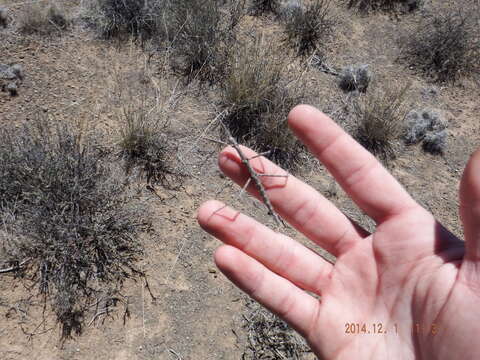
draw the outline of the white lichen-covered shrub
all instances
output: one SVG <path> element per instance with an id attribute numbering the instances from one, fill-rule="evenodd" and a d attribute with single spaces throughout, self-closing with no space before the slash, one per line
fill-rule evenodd
<path id="1" fill-rule="evenodd" d="M 342 90 L 347 91 L 353 91 L 366 92 L 367 89 L 372 78 L 372 74 L 370 70 L 368 64 L 360 64 L 358 65 L 351 65 L 344 68 L 340 74 L 340 80 L 339 85 Z"/>
<path id="2" fill-rule="evenodd" d="M 421 110 L 413 110 L 408 113 L 407 118 L 407 126 L 405 136 L 405 142 L 408 144 L 414 144 L 418 143 L 424 139 L 428 132 L 439 132 L 446 129 L 447 125 L 446 121 L 442 118 L 438 112 L 433 110 L 427 109 Z"/>
<path id="3" fill-rule="evenodd" d="M 446 128 L 442 130 L 426 134 L 425 138 L 424 138 L 422 146 L 424 150 L 430 153 L 435 154 L 444 154 L 447 144 L 447 133 Z"/>

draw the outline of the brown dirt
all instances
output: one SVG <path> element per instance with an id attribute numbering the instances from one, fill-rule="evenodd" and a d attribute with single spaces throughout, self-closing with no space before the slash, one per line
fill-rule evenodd
<path id="1" fill-rule="evenodd" d="M 129 300 L 130 317 L 124 322 L 121 307 L 108 318 L 100 318 L 85 329 L 83 334 L 63 344 L 59 343 L 59 331 L 47 306 L 46 319 L 42 324 L 42 303 L 35 290 L 29 291 L 23 286 L 28 284 L 10 275 L 0 275 L 0 359 L 18 359 L 241 359 L 245 335 L 238 320 L 245 307 L 244 296 L 215 269 L 212 256 L 218 242 L 200 229 L 195 220 L 195 211 L 204 200 L 216 197 L 265 222 L 272 222 L 263 207 L 247 197 L 237 202 L 238 189 L 220 175 L 216 167 L 217 145 L 206 141 L 196 142 L 200 133 L 215 116 L 216 90 L 200 91 L 193 85 L 185 88 L 170 74 L 162 70 L 161 59 L 154 58 L 151 66 L 152 76 L 171 90 L 176 87 L 181 97 L 171 117 L 174 137 L 178 140 L 181 158 L 187 165 L 191 176 L 186 179 L 185 190 L 179 192 L 157 189 L 160 198 L 145 191 L 145 200 L 152 205 L 155 219 L 153 232 L 144 236 L 145 258 L 140 265 L 146 271 L 149 283 L 156 300 L 152 300 L 142 281 L 127 281 L 123 292 Z M 392 172 L 417 200 L 432 212 L 457 235 L 462 235 L 457 213 L 458 204 L 457 195 L 458 182 L 469 155 L 479 144 L 479 79 L 467 79 L 454 86 L 442 86 L 431 84 L 398 63 L 399 49 L 396 42 L 398 35 L 413 25 L 419 15 L 409 15 L 393 18 L 384 14 L 359 16 L 341 7 L 334 7 L 338 17 L 337 29 L 328 54 L 330 63 L 340 67 L 350 64 L 369 63 L 375 75 L 375 87 L 393 81 L 403 84 L 410 82 L 409 105 L 438 108 L 449 121 L 449 143 L 445 156 L 435 156 L 424 153 L 419 146 L 406 147 L 391 165 Z M 27 75 L 16 98 L 0 92 L 0 124 L 28 121 L 39 112 L 47 113 L 57 121 L 87 121 L 90 130 L 112 135 L 105 140 L 113 145 L 116 127 L 115 116 L 118 106 L 112 99 L 114 74 L 119 72 L 125 79 L 134 78 L 145 62 L 144 52 L 132 45 L 118 46 L 95 39 L 91 33 L 78 27 L 62 35 L 47 38 L 25 37 L 15 32 L 13 23 L 5 30 L 0 29 L 0 63 L 21 63 Z M 336 118 L 345 96 L 338 88 L 335 79 L 292 59 L 286 76 L 302 73 L 307 88 L 307 101 L 328 113 L 348 129 L 351 125 L 341 117 Z M 331 189 L 332 180 L 322 166 L 309 161 L 309 166 L 298 175 L 323 192 Z M 347 214 L 369 227 L 373 226 L 339 189 L 338 195 L 331 199 Z M 278 43 L 281 37 L 280 29 L 272 19 L 255 19 L 248 17 L 244 25 L 266 29 L 266 35 Z M 25 6 L 23 1 L 3 0 L 14 14 Z M 78 8 L 80 1 L 71 1 L 67 7 L 73 14 Z M 434 87 L 438 94 L 430 97 L 425 90 Z M 32 304 L 28 307 L 24 301 L 30 294 Z"/>

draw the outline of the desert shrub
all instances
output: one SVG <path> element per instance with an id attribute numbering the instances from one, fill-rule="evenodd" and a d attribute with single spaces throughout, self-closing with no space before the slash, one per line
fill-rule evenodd
<path id="1" fill-rule="evenodd" d="M 279 0 L 252 0 L 251 9 L 252 13 L 257 16 L 266 14 L 271 13 L 275 13 L 278 7 Z"/>
<path id="2" fill-rule="evenodd" d="M 244 16 L 245 15 L 246 1 L 247 0 L 230 0 L 228 6 L 228 11 L 230 19 L 229 29 L 233 31 L 240 22 Z"/>
<path id="3" fill-rule="evenodd" d="M 54 3 L 36 3 L 32 4 L 27 4 L 26 7 L 19 17 L 19 29 L 22 33 L 29 34 L 33 34 L 35 33 L 45 35 L 65 30 L 69 27 L 70 21 L 66 16 L 62 8 Z"/>
<path id="4" fill-rule="evenodd" d="M 278 15 L 282 20 L 287 21 L 291 19 L 291 17 L 295 15 L 297 11 L 302 11 L 303 9 L 302 5 L 299 0 L 288 0 L 280 3 L 276 11 Z"/>
<path id="5" fill-rule="evenodd" d="M 185 77 L 186 81 L 190 82 L 195 79 L 212 84 L 222 77 L 224 72 L 224 47 L 229 31 L 225 29 L 218 1 L 214 0 L 178 0 L 171 6 L 171 16 L 172 26 L 175 32 L 172 61 L 173 69 L 179 74 Z"/>
<path id="6" fill-rule="evenodd" d="M 163 36 L 165 31 L 165 24 L 164 17 L 167 7 L 167 0 L 152 0 L 148 1 L 142 0 L 90 0 L 86 14 L 86 19 L 99 31 L 101 36 L 106 39 L 115 38 L 122 38 L 130 35 L 145 40 L 155 36 Z"/>
<path id="7" fill-rule="evenodd" d="M 427 109 L 421 110 L 413 110 L 408 113 L 406 117 L 406 123 L 405 142 L 408 144 L 415 144 L 423 140 L 427 134 L 427 132 L 437 132 L 446 129 L 447 125 L 444 119 L 440 117 L 439 113 L 435 111 Z"/>
<path id="8" fill-rule="evenodd" d="M 366 12 L 373 10 L 382 10 L 391 11 L 397 9 L 399 7 L 409 11 L 413 11 L 420 7 L 424 0 L 348 0 L 348 7 L 358 9 L 359 11 Z"/>
<path id="9" fill-rule="evenodd" d="M 358 126 L 357 138 L 366 148 L 375 154 L 387 159 L 394 156 L 394 145 L 401 135 L 404 128 L 404 122 L 406 114 L 405 104 L 406 94 L 408 87 L 399 88 L 395 86 L 391 86 L 382 91 L 376 91 L 368 95 L 362 95 L 354 104 L 354 111 Z"/>
<path id="10" fill-rule="evenodd" d="M 269 158 L 287 168 L 294 169 L 302 149 L 294 136 L 290 133 L 286 121 L 288 113 L 299 101 L 301 95 L 293 96 L 291 91 L 282 82 L 281 75 L 284 68 L 284 64 L 280 57 L 275 55 L 273 47 L 266 45 L 260 37 L 253 41 L 239 46 L 232 55 L 225 79 L 222 85 L 222 105 L 228 111 L 224 122 L 230 132 L 238 141 L 251 146 L 262 152 L 269 151 Z"/>
<path id="11" fill-rule="evenodd" d="M 455 81 L 463 75 L 478 73 L 480 69 L 480 43 L 478 26 L 473 17 L 461 12 L 447 12 L 443 14 L 437 14 L 422 21 L 413 33 L 404 40 L 404 55 L 410 66 L 419 70 L 436 81 L 442 82 L 447 81 Z"/>
<path id="12" fill-rule="evenodd" d="M 353 91 L 357 91 L 365 93 L 372 78 L 372 74 L 367 64 L 363 64 L 359 65 L 348 66 L 343 69 L 339 75 L 340 79 L 339 83 L 339 87 L 343 90 L 347 92 Z"/>
<path id="13" fill-rule="evenodd" d="M 257 303 L 251 300 L 247 302 L 243 326 L 248 335 L 246 347 L 242 359 L 302 359 L 304 354 L 311 351 L 303 338 L 299 335 L 282 320 L 262 307 Z"/>
<path id="14" fill-rule="evenodd" d="M 135 235 L 141 230 L 142 224 L 146 224 L 144 208 L 137 204 L 130 195 L 123 179 L 111 164 L 100 147 L 89 137 L 63 124 L 52 125 L 46 118 L 38 118 L 18 128 L 1 128 L 0 133 L 0 191 L 2 195 L 0 217 L 4 231 L 0 233 L 0 246 L 1 262 L 14 265 L 26 261 L 31 279 L 44 297 L 45 303 L 49 302 L 61 327 L 62 338 L 70 337 L 73 332 L 80 333 L 84 319 L 96 298 L 108 295 L 113 299 L 118 297 L 124 279 L 141 273 L 135 268 L 135 262 L 141 253 L 141 246 Z"/>
<path id="15" fill-rule="evenodd" d="M 148 184 L 158 184 L 171 189 L 175 189 L 180 186 L 182 177 L 173 164 L 174 160 L 172 155 L 176 153 L 172 143 L 168 138 L 167 131 L 169 124 L 165 118 L 151 116 L 145 106 L 141 105 L 137 107 L 131 104 L 124 106 L 120 119 L 120 155 L 125 161 L 125 168 L 128 175 L 132 170 L 136 169 L 140 170 L 141 176 L 145 178 Z"/>
<path id="16" fill-rule="evenodd" d="M 445 130 L 441 130 L 426 134 L 424 138 L 422 146 L 425 151 L 434 154 L 444 154 L 447 144 L 447 131 Z"/>
<path id="17" fill-rule="evenodd" d="M 325 45 L 332 33 L 334 23 L 332 17 L 330 10 L 331 0 L 312 0 L 305 8 L 299 7 L 292 11 L 292 15 L 287 17 L 285 27 L 288 42 L 293 45 L 299 55 L 308 55 L 317 50 L 320 44 Z"/>

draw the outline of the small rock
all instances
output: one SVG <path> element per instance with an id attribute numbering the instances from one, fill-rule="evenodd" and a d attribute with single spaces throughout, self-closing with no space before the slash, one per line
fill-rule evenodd
<path id="1" fill-rule="evenodd" d="M 15 64 L 10 67 L 11 70 L 17 78 L 17 79 L 22 80 L 23 80 L 24 77 L 23 68 L 20 64 Z"/>

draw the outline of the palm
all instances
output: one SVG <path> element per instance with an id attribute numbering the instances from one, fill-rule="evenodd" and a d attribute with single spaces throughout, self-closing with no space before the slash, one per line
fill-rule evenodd
<path id="1" fill-rule="evenodd" d="M 334 266 L 321 259 L 318 255 L 291 239 L 270 230 L 251 219 L 215 202 L 208 202 L 199 210 L 199 222 L 207 230 L 227 244 L 216 252 L 216 263 L 228 277 L 251 296 L 281 316 L 306 337 L 315 353 L 328 359 L 406 359 L 423 358 L 446 359 L 456 358 L 471 359 L 479 357 L 480 345 L 472 341 L 480 332 L 480 315 L 476 314 L 480 298 L 480 207 L 480 176 L 471 175 L 480 171 L 480 161 L 472 161 L 462 184 L 462 213 L 467 241 L 467 247 L 435 221 L 432 215 L 415 203 L 377 161 L 324 115 L 309 107 L 299 107 L 290 114 L 290 124 L 296 133 L 329 169 L 350 196 L 377 224 L 376 233 L 370 234 L 346 217 L 329 201 L 295 178 L 261 177 L 274 208 L 289 222 L 313 241 L 338 256 Z M 225 149 L 220 158 L 221 169 L 239 184 L 243 184 L 249 175 L 241 165 L 232 149 Z M 279 174 L 283 171 L 264 159 L 258 158 L 251 162 L 256 170 L 267 174 Z M 258 196 L 255 187 L 251 186 L 248 191 Z M 303 290 L 319 295 L 319 300 Z"/>

